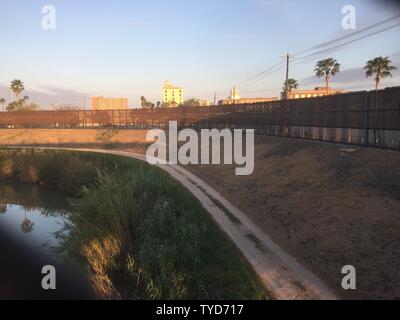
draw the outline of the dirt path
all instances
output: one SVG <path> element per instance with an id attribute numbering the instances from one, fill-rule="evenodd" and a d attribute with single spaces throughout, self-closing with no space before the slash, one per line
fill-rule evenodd
<path id="1" fill-rule="evenodd" d="M 333 292 L 314 274 L 307 270 L 275 243 L 271 239 L 268 235 L 259 228 L 239 210 L 208 184 L 185 169 L 176 165 L 162 165 L 158 166 L 184 185 L 200 202 L 205 209 L 209 212 L 216 223 L 236 245 L 252 266 L 265 286 L 275 299 L 317 299 L 332 300 L 337 298 Z M 132 158 L 146 162 L 145 156 L 130 152 L 93 149 L 77 149 L 63 148 L 69 150 L 85 152 L 92 152 L 116 155 Z"/>

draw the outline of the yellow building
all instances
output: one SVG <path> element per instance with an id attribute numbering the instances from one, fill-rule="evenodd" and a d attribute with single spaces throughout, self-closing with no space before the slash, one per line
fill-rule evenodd
<path id="1" fill-rule="evenodd" d="M 124 98 L 111 98 L 97 97 L 93 97 L 92 100 L 92 109 L 95 110 L 124 110 L 128 109 L 128 99 Z"/>
<path id="2" fill-rule="evenodd" d="M 184 103 L 184 89 L 181 87 L 177 87 L 172 85 L 169 81 L 165 81 L 164 83 L 163 90 L 163 102 L 164 104 L 168 104 L 173 106 L 177 106 Z"/>
<path id="3" fill-rule="evenodd" d="M 288 93 L 288 99 L 297 99 L 321 97 L 328 95 L 334 95 L 339 94 L 346 93 L 349 91 L 344 90 L 328 88 L 328 93 L 327 95 L 327 91 L 325 87 L 316 87 L 315 89 L 295 90 L 290 90 L 292 91 Z M 283 98 L 285 93 L 282 93 Z"/>

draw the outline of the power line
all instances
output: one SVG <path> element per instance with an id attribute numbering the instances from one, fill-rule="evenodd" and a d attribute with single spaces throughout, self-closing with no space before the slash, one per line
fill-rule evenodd
<path id="1" fill-rule="evenodd" d="M 400 22 L 396 24 L 388 27 L 381 30 L 376 31 L 363 36 L 346 42 L 339 45 L 322 50 L 319 51 L 305 56 L 294 59 L 295 62 L 302 60 L 318 55 L 322 53 L 329 52 L 350 44 L 357 42 L 375 35 L 389 30 L 394 28 L 400 26 Z"/>
<path id="2" fill-rule="evenodd" d="M 273 72 L 274 69 L 283 65 L 283 63 L 281 60 L 280 62 L 272 66 L 260 73 L 259 73 L 256 75 L 243 82 L 244 83 L 250 82 L 254 80 L 267 73 L 272 72 Z"/>
<path id="3" fill-rule="evenodd" d="M 385 24 L 398 18 L 400 18 L 400 14 L 392 17 L 379 22 L 347 35 L 334 39 L 330 41 L 324 42 L 312 47 L 303 50 L 296 53 L 296 56 L 303 54 L 307 52 L 322 48 L 340 41 L 353 37 L 358 34 L 364 33 L 364 32 L 375 28 Z M 353 43 L 370 37 L 383 32 L 387 31 L 396 27 L 400 26 L 400 22 L 396 24 L 360 37 L 335 46 L 312 53 L 302 57 L 295 58 L 292 62 L 298 62 L 317 55 L 334 50 Z M 265 70 L 246 80 L 241 83 L 242 85 L 247 84 L 251 82 L 257 82 L 269 75 L 274 73 L 282 68 L 285 62 L 280 61 Z M 225 91 L 224 89 L 219 91 Z"/>
<path id="4" fill-rule="evenodd" d="M 289 70 L 290 60 L 294 58 L 294 56 L 293 56 L 288 53 L 287 52 L 286 58 L 287 62 L 286 63 L 286 77 L 284 89 L 285 95 L 285 99 L 287 99 L 289 88 Z"/>
<path id="5" fill-rule="evenodd" d="M 269 71 L 265 73 L 257 79 L 253 80 L 255 82 L 259 82 L 261 80 L 266 78 L 266 77 L 271 75 L 282 69 L 284 67 L 285 63 L 282 61 L 276 68 Z"/>
<path id="6" fill-rule="evenodd" d="M 398 15 L 397 15 L 382 21 L 369 26 L 346 35 L 326 42 L 322 43 L 310 48 L 301 51 L 296 53 L 296 55 L 300 55 L 310 51 L 325 47 L 326 46 L 345 39 L 352 37 L 356 35 L 364 32 L 368 30 L 373 29 L 377 27 L 387 23 L 398 18 L 400 18 L 400 14 Z"/>
<path id="7" fill-rule="evenodd" d="M 368 30 L 372 29 L 391 21 L 396 19 L 400 17 L 400 14 L 384 20 L 379 22 L 347 35 L 337 38 L 327 42 L 322 43 L 317 45 L 301 51 L 295 54 L 297 56 L 309 51 L 310 51 L 327 46 L 327 45 L 335 43 L 364 32 Z M 276 64 L 270 67 L 262 72 L 247 80 L 245 83 L 254 80 L 267 73 L 271 72 L 275 72 L 274 68 L 283 65 L 283 64 L 282 60 Z M 380 30 L 378 33 L 385 31 L 394 27 L 398 25 L 396 25 L 388 28 L 389 29 Z M 357 41 L 362 39 L 365 37 L 363 37 L 355 41 Z M 299 59 L 295 59 L 295 60 L 299 60 L 300 58 Z M 317 54 L 319 53 L 315 53 L 315 55 Z M 323 52 L 322 50 L 321 53 Z"/>
<path id="8" fill-rule="evenodd" d="M 276 87 L 267 89 L 251 90 L 246 90 L 240 92 L 242 93 L 258 93 L 270 91 L 275 90 L 279 90 L 282 88 L 280 87 Z"/>
<path id="9" fill-rule="evenodd" d="M 334 50 L 339 48 L 353 43 L 367 38 L 394 28 L 400 26 L 400 22 L 396 24 L 377 31 L 368 34 L 363 36 L 341 44 L 339 45 L 315 52 L 302 57 L 295 58 L 292 62 L 297 62 L 317 55 Z M 275 72 L 281 68 L 271 69 L 274 67 L 283 65 L 283 62 L 280 62 L 261 73 L 257 76 L 265 75 L 257 80 L 258 81 Z M 363 32 L 374 27 L 375 27 L 399 17 L 399 15 L 368 27 L 363 29 Z M 338 38 L 329 42 L 325 42 L 324 45 L 325 47 L 327 43 L 334 43 L 342 40 L 351 36 L 353 36 L 357 33 L 352 33 L 352 34 L 344 37 Z M 322 47 L 323 43 L 314 47 Z M 310 51 L 311 49 L 303 50 L 303 52 Z M 360 30 L 357 34 L 362 32 Z"/>

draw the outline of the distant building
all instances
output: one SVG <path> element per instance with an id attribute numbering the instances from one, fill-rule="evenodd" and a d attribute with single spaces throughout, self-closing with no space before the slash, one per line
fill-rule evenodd
<path id="1" fill-rule="evenodd" d="M 202 106 L 211 106 L 211 102 L 207 100 L 201 99 L 199 101 L 199 105 Z"/>
<path id="2" fill-rule="evenodd" d="M 316 87 L 315 89 L 293 90 L 291 90 L 288 94 L 288 99 L 300 99 L 305 98 L 322 97 L 327 95 L 326 88 L 324 87 Z M 349 91 L 337 89 L 328 88 L 328 95 L 333 95 L 345 93 L 349 92 Z M 284 98 L 285 94 L 283 91 L 282 95 L 282 99 Z"/>
<path id="3" fill-rule="evenodd" d="M 184 89 L 181 87 L 173 86 L 169 81 L 165 81 L 164 83 L 163 90 L 163 103 L 164 105 L 177 106 L 183 104 L 184 100 Z"/>
<path id="4" fill-rule="evenodd" d="M 268 102 L 273 101 L 277 101 L 278 99 L 277 97 L 265 98 L 241 98 L 239 94 L 239 90 L 235 87 L 230 91 L 230 97 L 226 98 L 228 99 L 223 99 L 219 101 L 218 102 L 219 105 L 227 105 L 238 104 L 255 103 Z"/>
<path id="5" fill-rule="evenodd" d="M 111 98 L 97 97 L 93 97 L 92 100 L 92 109 L 95 110 L 123 110 L 128 109 L 128 99 L 124 98 Z"/>
<path id="6" fill-rule="evenodd" d="M 231 91 L 230 89 L 230 95 L 229 99 L 234 100 L 240 100 L 241 98 L 239 94 L 239 90 L 238 90 L 235 85 L 234 87 Z"/>

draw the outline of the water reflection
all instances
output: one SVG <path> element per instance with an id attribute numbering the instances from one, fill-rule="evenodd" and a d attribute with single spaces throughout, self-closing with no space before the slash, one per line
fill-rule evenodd
<path id="1" fill-rule="evenodd" d="M 38 250 L 52 255 L 56 252 L 52 249 L 60 244 L 59 234 L 65 232 L 64 227 L 68 220 L 69 205 L 67 199 L 63 194 L 42 188 L 35 185 L 30 185 L 0 182 L 0 225 L 8 231 L 14 236 L 25 242 L 31 249 Z"/>
<path id="2" fill-rule="evenodd" d="M 29 233 L 33 231 L 33 229 L 34 223 L 27 218 L 27 211 L 29 211 L 25 208 L 23 208 L 24 210 L 24 219 L 21 225 L 21 228 L 24 233 Z"/>

